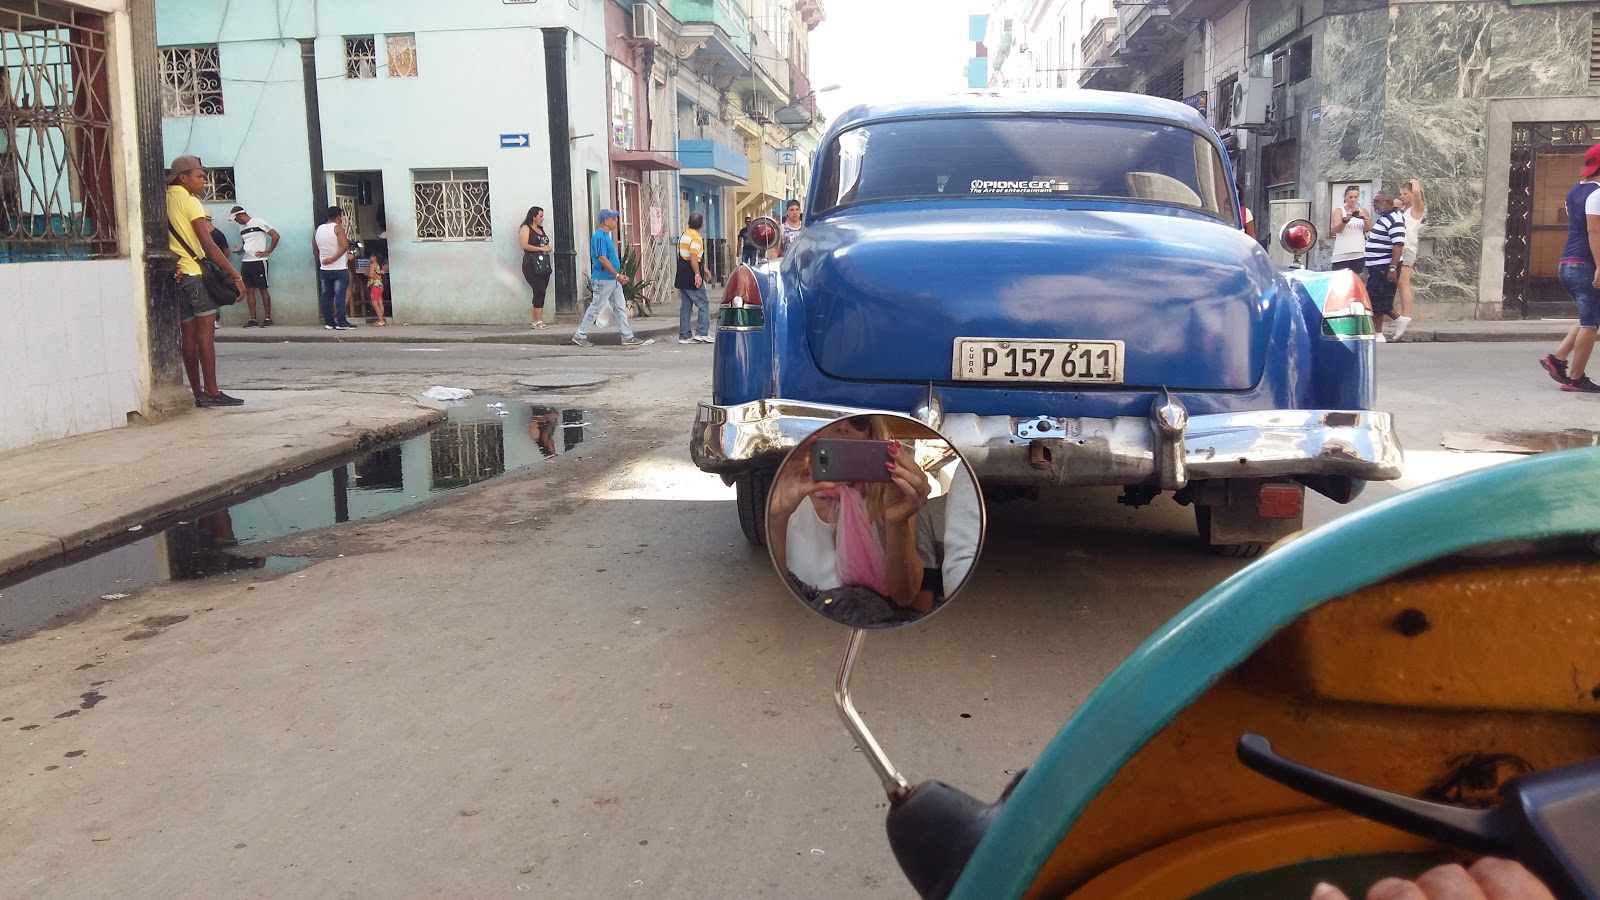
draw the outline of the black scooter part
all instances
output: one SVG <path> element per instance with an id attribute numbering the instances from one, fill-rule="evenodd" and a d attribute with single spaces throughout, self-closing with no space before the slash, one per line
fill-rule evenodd
<path id="1" fill-rule="evenodd" d="M 886 818 L 886 830 L 891 848 L 903 872 L 918 894 L 926 900 L 942 900 L 947 897 L 982 839 L 1026 770 L 1015 776 L 996 802 L 988 804 L 946 783 L 931 780 L 916 784 L 904 798 L 893 804 Z"/>

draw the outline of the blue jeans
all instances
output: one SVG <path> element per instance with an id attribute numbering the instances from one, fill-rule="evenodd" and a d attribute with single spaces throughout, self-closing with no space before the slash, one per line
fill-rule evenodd
<path id="1" fill-rule="evenodd" d="M 1574 301 L 1578 309 L 1579 325 L 1584 328 L 1600 328 L 1600 290 L 1594 287 L 1597 268 L 1595 264 L 1571 263 L 1562 262 L 1558 268 L 1558 277 L 1561 284 Z"/>
<path id="2" fill-rule="evenodd" d="M 693 289 L 679 288 L 680 306 L 679 339 L 687 339 L 691 337 L 690 326 L 692 313 L 697 312 L 695 335 L 704 337 L 709 335 L 709 300 L 707 288 L 703 287 Z"/>
<path id="3" fill-rule="evenodd" d="M 601 309 L 609 303 L 612 308 L 614 317 L 623 340 L 631 340 L 634 336 L 627 316 L 625 295 L 619 282 L 613 279 L 592 278 L 593 298 L 574 336 L 585 340 Z"/>
<path id="4" fill-rule="evenodd" d="M 349 285 L 350 275 L 348 269 L 330 270 L 318 270 L 319 308 L 325 326 L 349 327 L 346 309 L 345 296 Z"/>

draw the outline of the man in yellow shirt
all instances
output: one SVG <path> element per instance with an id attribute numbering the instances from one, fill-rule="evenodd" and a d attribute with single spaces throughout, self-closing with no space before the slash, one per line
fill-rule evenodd
<path id="1" fill-rule="evenodd" d="M 218 309 L 206 291 L 200 263 L 202 257 L 211 260 L 232 277 L 241 296 L 244 288 L 242 277 L 233 269 L 224 250 L 213 239 L 210 215 L 198 199 L 205 189 L 205 171 L 198 157 L 186 155 L 174 159 L 168 173 L 167 203 L 169 247 L 178 257 L 177 278 L 182 330 L 182 350 L 185 367 L 197 408 L 240 406 L 244 401 L 221 393 L 217 385 L 214 324 Z"/>
<path id="2" fill-rule="evenodd" d="M 704 226 L 703 215 L 697 212 L 690 215 L 687 229 L 680 237 L 678 244 L 678 261 L 675 282 L 680 298 L 680 321 L 679 344 L 713 343 L 709 333 L 709 301 L 707 287 L 711 277 L 704 260 L 704 241 L 700 231 Z M 698 311 L 695 332 L 691 335 L 691 313 Z"/>

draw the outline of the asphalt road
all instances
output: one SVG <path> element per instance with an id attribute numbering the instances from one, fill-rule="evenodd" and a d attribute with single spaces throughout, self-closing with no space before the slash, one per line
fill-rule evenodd
<path id="1" fill-rule="evenodd" d="M 438 384 L 523 397 L 516 379 L 540 371 L 596 371 L 613 377 L 599 388 L 539 398 L 541 403 L 600 411 L 601 434 L 555 464 L 494 482 L 387 521 L 353 524 L 277 542 L 271 551 L 321 560 L 296 574 L 160 585 L 85 620 L 4 647 L 0 664 L 0 893 L 11 896 L 167 896 L 910 897 L 882 838 L 882 793 L 835 717 L 830 689 L 845 637 L 789 599 L 739 532 L 729 488 L 689 467 L 684 447 L 694 399 L 707 394 L 710 349 L 669 344 L 628 351 L 477 345 L 232 345 L 221 348 L 224 387 L 322 387 L 407 393 Z M 986 554 L 967 593 L 920 629 L 871 637 L 857 673 L 857 702 L 891 757 L 913 778 L 938 776 L 982 796 L 993 796 L 1120 659 L 1160 623 L 1237 567 L 1197 549 L 1189 512 L 1165 501 L 1138 511 L 1117 506 L 1109 489 L 995 507 Z M 1440 344 L 1383 347 L 1382 405 L 1399 414 L 1411 468 L 1400 486 L 1372 489 L 1358 504 L 1504 456 L 1443 452 L 1441 432 L 1597 427 L 1600 402 L 1559 393 L 1537 367 L 1529 344 Z M 1312 525 L 1347 509 L 1315 503 Z"/>

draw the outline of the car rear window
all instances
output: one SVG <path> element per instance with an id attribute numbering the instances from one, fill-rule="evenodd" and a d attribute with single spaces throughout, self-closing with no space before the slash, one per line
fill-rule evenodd
<path id="1" fill-rule="evenodd" d="M 1088 118 L 989 117 L 957 117 L 899 120 L 867 124 L 840 133 L 826 150 L 812 212 L 817 215 L 842 206 L 908 199 L 1020 197 L 1034 199 L 1113 198 L 1166 204 L 1207 211 L 1233 223 L 1237 217 L 1233 189 L 1219 153 L 1209 140 L 1186 128 L 1172 124 Z"/>

